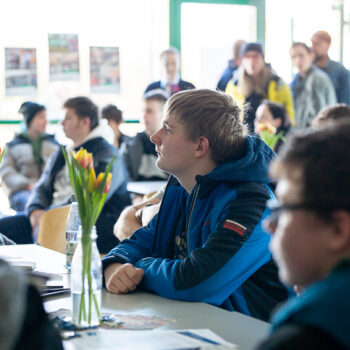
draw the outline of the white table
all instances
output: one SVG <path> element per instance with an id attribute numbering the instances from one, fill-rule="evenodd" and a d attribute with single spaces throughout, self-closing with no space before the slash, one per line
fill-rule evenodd
<path id="1" fill-rule="evenodd" d="M 149 194 L 153 192 L 157 192 L 160 188 L 166 185 L 166 181 L 132 181 L 127 183 L 127 190 L 132 193 L 143 195 L 145 195 Z"/>
<path id="2" fill-rule="evenodd" d="M 0 258 L 6 259 L 6 257 L 17 258 L 21 258 L 28 261 L 36 261 L 36 266 L 35 270 L 40 272 L 60 274 L 67 274 L 67 270 L 64 268 L 65 262 L 65 255 L 49 249 L 40 246 L 35 244 L 30 244 L 26 245 L 16 245 L 0 246 Z"/>
<path id="3" fill-rule="evenodd" d="M 203 303 L 186 302 L 167 299 L 153 294 L 142 292 L 136 292 L 125 295 L 116 295 L 103 291 L 102 311 L 121 314 L 134 314 L 148 316 L 155 316 L 174 319 L 174 322 L 162 327 L 158 328 L 163 330 L 167 329 L 208 328 L 226 340 L 233 343 L 238 344 L 240 349 L 253 349 L 256 344 L 266 335 L 268 327 L 267 323 L 255 319 L 236 312 L 231 312 Z M 48 272 L 48 268 L 54 273 L 62 271 L 65 259 L 64 255 L 35 245 L 25 245 L 27 246 L 8 247 L 0 247 L 0 256 L 3 254 L 8 255 L 22 253 L 29 257 L 36 259 L 37 263 L 37 270 Z M 69 296 L 48 299 L 45 304 L 46 310 L 50 312 L 62 308 L 70 309 L 71 305 L 71 301 Z M 79 344 L 79 338 L 65 342 L 66 349 L 80 349 Z M 124 332 L 121 330 L 116 331 L 104 331 L 107 332 Z M 103 336 L 103 332 L 97 334 Z"/>

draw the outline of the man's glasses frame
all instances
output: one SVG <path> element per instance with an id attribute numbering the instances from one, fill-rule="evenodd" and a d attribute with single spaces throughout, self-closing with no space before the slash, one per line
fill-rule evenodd
<path id="1" fill-rule="evenodd" d="M 306 210 L 315 210 L 315 205 L 308 203 L 282 204 L 282 205 L 276 200 L 278 199 L 271 199 L 266 202 L 266 207 L 270 210 L 270 214 L 266 217 L 264 224 L 265 229 L 269 230 L 267 231 L 272 231 L 267 229 L 267 227 L 271 225 L 274 227 L 278 226 L 277 225 L 280 214 L 284 211 Z"/>

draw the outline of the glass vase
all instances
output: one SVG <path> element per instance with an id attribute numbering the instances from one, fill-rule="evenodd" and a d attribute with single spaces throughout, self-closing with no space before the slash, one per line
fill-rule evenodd
<path id="1" fill-rule="evenodd" d="M 101 302 L 102 280 L 102 268 L 101 259 L 97 248 L 96 241 L 97 236 L 95 226 L 86 229 L 84 233 L 80 225 L 78 235 L 79 241 L 72 259 L 71 272 L 71 286 L 72 308 L 72 321 L 77 327 L 82 328 L 95 326 L 99 325 L 101 317 Z"/>

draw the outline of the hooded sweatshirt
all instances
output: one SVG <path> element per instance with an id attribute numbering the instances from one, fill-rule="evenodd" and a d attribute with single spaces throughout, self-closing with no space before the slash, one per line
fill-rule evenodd
<path id="1" fill-rule="evenodd" d="M 278 278 L 277 269 L 271 258 L 268 248 L 270 237 L 262 228 L 261 223 L 267 213 L 265 202 L 274 195 L 267 185 L 270 181 L 267 174 L 268 166 L 275 155 L 265 143 L 254 137 L 246 136 L 246 155 L 237 161 L 229 161 L 218 166 L 211 172 L 204 176 L 197 176 L 194 190 L 189 195 L 174 177 L 170 177 L 163 199 L 160 211 L 147 227 L 137 230 L 129 240 L 125 241 L 109 253 L 103 260 L 104 268 L 115 262 L 130 263 L 144 270 L 145 274 L 140 285 L 144 289 L 153 291 L 164 297 L 189 301 L 206 302 L 233 311 L 238 311 L 267 321 L 273 307 L 279 302 L 287 297 L 287 291 Z"/>

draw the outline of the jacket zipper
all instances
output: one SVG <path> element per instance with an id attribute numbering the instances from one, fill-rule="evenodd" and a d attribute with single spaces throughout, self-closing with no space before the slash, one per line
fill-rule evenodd
<path id="1" fill-rule="evenodd" d="M 187 256 L 189 256 L 189 242 L 188 233 L 191 219 L 194 208 L 195 203 L 197 198 L 200 187 L 200 185 L 198 185 L 198 186 L 195 193 L 194 198 L 192 202 L 191 209 L 190 208 L 190 213 L 186 229 L 185 236 L 186 234 Z"/>

